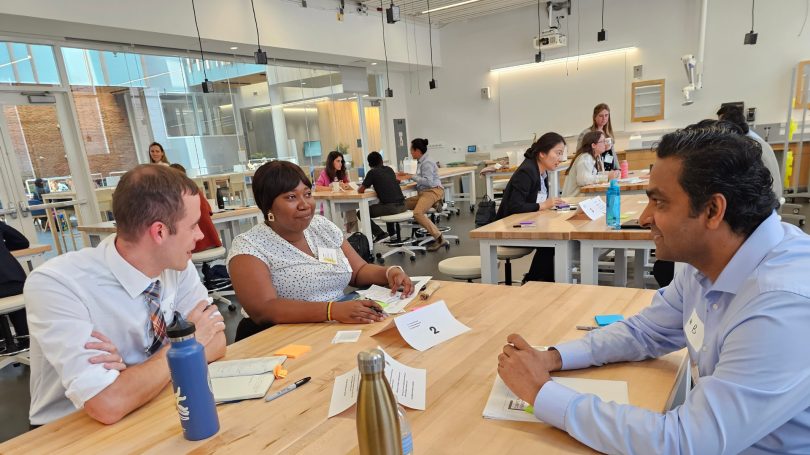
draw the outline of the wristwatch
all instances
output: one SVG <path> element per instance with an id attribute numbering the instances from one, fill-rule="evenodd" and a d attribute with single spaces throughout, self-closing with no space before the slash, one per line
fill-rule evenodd
<path id="1" fill-rule="evenodd" d="M 386 279 L 389 279 L 389 274 L 391 269 L 396 268 L 400 269 L 404 274 L 404 270 L 399 266 L 390 266 L 386 271 Z"/>

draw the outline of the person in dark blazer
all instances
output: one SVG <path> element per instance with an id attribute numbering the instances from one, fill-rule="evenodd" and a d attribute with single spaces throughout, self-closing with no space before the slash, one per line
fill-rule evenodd
<path id="1" fill-rule="evenodd" d="M 25 280 L 27 276 L 22 266 L 10 252 L 13 251 L 28 248 L 30 245 L 28 239 L 15 229 L 0 221 L 0 298 L 8 297 L 22 294 Z M 17 336 L 25 336 L 29 335 L 26 318 L 25 311 L 26 310 L 23 309 L 10 313 L 9 317 L 15 329 Z"/>
<path id="2" fill-rule="evenodd" d="M 550 197 L 548 177 L 548 171 L 554 171 L 561 161 L 566 144 L 564 138 L 559 134 L 551 132 L 543 135 L 524 153 L 525 159 L 510 179 L 504 191 L 500 206 L 496 218 L 498 220 L 514 214 L 535 212 L 546 209 L 565 203 L 562 199 L 555 197 Z M 541 247 L 536 250 L 529 272 L 522 281 L 539 281 L 554 282 L 554 247 Z"/>

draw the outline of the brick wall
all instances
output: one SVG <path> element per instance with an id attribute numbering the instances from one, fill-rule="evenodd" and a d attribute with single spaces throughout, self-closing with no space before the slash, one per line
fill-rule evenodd
<path id="1" fill-rule="evenodd" d="M 113 171 L 127 171 L 138 165 L 137 155 L 124 99 L 129 93 L 128 89 L 108 87 L 71 86 L 85 149 L 87 153 L 91 173 L 102 173 L 105 178 Z M 70 174 L 55 107 L 51 106 L 4 106 L 4 113 L 11 132 L 11 140 L 24 178 L 65 176 Z M 140 134 L 144 128 L 142 124 L 137 126 Z"/>

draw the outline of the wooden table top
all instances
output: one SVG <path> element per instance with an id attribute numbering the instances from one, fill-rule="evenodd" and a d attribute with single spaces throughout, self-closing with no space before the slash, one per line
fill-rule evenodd
<path id="1" fill-rule="evenodd" d="M 601 218 L 582 224 L 571 232 L 571 239 L 610 240 L 653 240 L 653 237 L 649 229 L 608 229 L 605 222 L 605 216 Z M 646 195 L 622 195 L 621 210 L 622 215 L 628 215 L 628 219 L 622 219 L 621 222 L 625 222 L 633 219 L 638 219 L 648 203 L 648 199 Z"/>
<path id="2" fill-rule="evenodd" d="M 49 245 L 35 244 L 31 244 L 28 248 L 17 250 L 11 251 L 12 256 L 16 258 L 22 257 L 24 256 L 37 254 L 47 252 L 52 250 L 52 247 Z"/>
<path id="3" fill-rule="evenodd" d="M 78 226 L 76 230 L 83 232 L 92 232 L 97 233 L 101 232 L 106 233 L 116 233 L 115 221 L 109 221 L 98 223 Z M 260 209 L 254 206 L 254 207 L 241 208 L 233 210 L 216 212 L 211 216 L 212 220 L 215 220 L 227 217 L 236 216 L 247 215 L 255 213 L 261 213 Z"/>
<path id="4" fill-rule="evenodd" d="M 439 290 L 426 301 L 414 300 L 410 308 L 444 300 L 455 317 L 472 330 L 421 353 L 407 345 L 395 329 L 376 335 L 388 322 L 365 325 L 347 325 L 336 323 L 278 325 L 228 347 L 227 360 L 269 356 L 278 349 L 292 343 L 312 346 L 312 351 L 301 358 L 286 360 L 287 378 L 275 381 L 268 393 L 273 393 L 306 376 L 313 379 L 299 391 L 268 403 L 261 399 L 217 406 L 221 430 L 206 441 L 185 441 L 169 384 L 155 399 L 114 425 L 106 426 L 89 418 L 84 409 L 0 445 L 0 452 L 6 455 L 29 454 L 82 454 L 113 453 L 170 454 L 353 454 L 358 454 L 354 407 L 328 420 L 327 416 L 335 377 L 356 368 L 359 351 L 379 346 L 405 365 L 427 370 L 426 411 L 408 410 L 416 449 L 421 454 L 477 453 L 481 454 L 530 453 L 556 454 L 595 453 L 565 433 L 547 424 L 483 419 L 482 413 L 495 380 L 497 359 L 509 334 L 517 331 L 533 345 L 549 345 L 581 337 L 586 333 L 575 329 L 576 324 L 594 325 L 594 314 L 621 314 L 631 316 L 650 303 L 655 291 L 649 290 L 533 282 L 519 288 L 443 281 Z M 675 384 L 685 353 L 681 351 L 658 359 L 558 373 L 554 376 L 627 381 L 630 404 L 663 413 Z M 363 330 L 358 343 L 331 344 L 337 330 Z"/>
<path id="5" fill-rule="evenodd" d="M 325 191 L 314 191 L 312 193 L 316 200 L 323 199 L 329 200 L 346 199 L 362 199 L 376 197 L 377 193 L 374 191 L 366 191 L 363 193 L 359 193 L 355 190 L 346 190 L 339 192 L 333 192 L 330 190 Z M 415 189 L 417 185 L 413 182 L 404 185 L 400 185 L 401 190 L 405 191 Z"/>
<path id="6" fill-rule="evenodd" d="M 639 183 L 630 184 L 626 183 L 620 183 L 619 186 L 621 191 L 627 191 L 646 190 L 649 183 L 649 179 L 646 179 Z M 585 186 L 580 188 L 580 191 L 584 193 L 606 193 L 609 183 L 607 184 L 597 184 Z M 629 178 L 637 177 L 636 178 L 646 175 L 650 173 L 642 173 L 638 169 L 631 175 L 629 175 Z"/>
<path id="7" fill-rule="evenodd" d="M 570 232 L 579 226 L 590 221 L 586 218 L 578 217 L 574 219 L 570 219 L 576 212 L 572 210 L 566 211 L 544 210 L 530 213 L 516 214 L 476 229 L 470 232 L 470 238 L 477 239 L 539 239 L 566 240 L 570 239 Z M 514 228 L 522 221 L 535 221 L 537 228 Z M 562 199 L 569 203 L 577 203 L 592 198 L 586 197 L 570 197 Z"/>

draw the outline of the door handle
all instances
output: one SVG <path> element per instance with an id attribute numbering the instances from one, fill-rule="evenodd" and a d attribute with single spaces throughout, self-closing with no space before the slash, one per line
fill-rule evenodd
<path id="1" fill-rule="evenodd" d="M 8 215 L 13 219 L 17 219 L 17 210 L 13 202 L 9 202 L 9 207 L 8 209 L 0 210 L 0 215 Z"/>
<path id="2" fill-rule="evenodd" d="M 30 209 L 27 203 L 23 201 L 19 201 L 20 208 L 20 212 L 22 212 L 23 217 L 28 217 L 30 213 Z"/>

